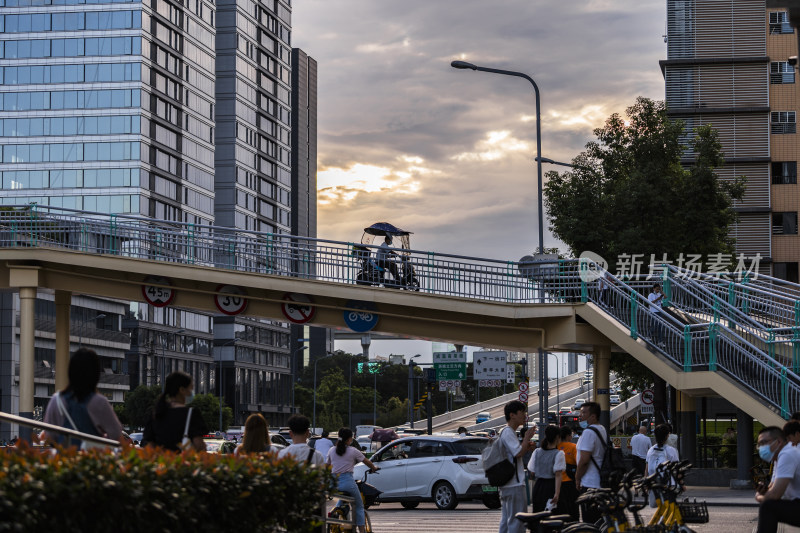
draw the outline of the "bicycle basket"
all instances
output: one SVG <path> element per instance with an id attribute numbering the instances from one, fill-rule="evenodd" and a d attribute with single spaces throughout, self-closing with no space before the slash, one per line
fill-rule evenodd
<path id="1" fill-rule="evenodd" d="M 698 502 L 695 500 L 691 503 L 687 498 L 682 502 L 677 502 L 678 508 L 685 523 L 709 523 L 709 514 L 706 502 Z"/>

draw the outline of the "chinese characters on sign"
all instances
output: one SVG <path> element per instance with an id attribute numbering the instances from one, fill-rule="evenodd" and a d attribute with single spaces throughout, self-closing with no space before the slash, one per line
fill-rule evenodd
<path id="1" fill-rule="evenodd" d="M 466 352 L 433 352 L 433 362 L 437 381 L 459 381 L 466 378 Z"/>
<path id="2" fill-rule="evenodd" d="M 505 380 L 507 377 L 506 363 L 507 355 L 506 351 L 477 351 L 473 353 L 473 379 L 480 380 Z"/>

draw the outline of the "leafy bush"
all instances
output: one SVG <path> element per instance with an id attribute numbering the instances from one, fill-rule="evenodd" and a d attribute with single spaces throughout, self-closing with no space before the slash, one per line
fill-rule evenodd
<path id="1" fill-rule="evenodd" d="M 311 516 L 318 515 L 325 491 L 333 487 L 333 478 L 328 469 L 308 468 L 292 459 L 241 457 L 190 452 L 180 454 L 153 449 L 132 449 L 116 454 L 102 450 L 79 453 L 73 448 L 51 454 L 22 445 L 16 452 L 0 453 L 0 531 L 43 532 L 121 532 L 162 531 L 181 532 L 224 531 L 232 527 L 244 531 L 267 531 L 310 532 L 314 526 Z"/>

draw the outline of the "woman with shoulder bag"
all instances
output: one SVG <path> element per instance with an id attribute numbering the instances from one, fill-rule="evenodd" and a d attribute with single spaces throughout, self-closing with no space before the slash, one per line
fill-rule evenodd
<path id="1" fill-rule="evenodd" d="M 100 360 L 95 351 L 84 347 L 74 352 L 69 362 L 68 373 L 69 383 L 65 389 L 56 393 L 49 402 L 44 417 L 44 422 L 89 434 L 108 438 L 126 444 L 121 438 L 122 427 L 108 400 L 103 395 L 95 393 L 101 372 Z M 81 441 L 75 438 L 71 439 L 61 436 L 54 432 L 45 432 L 45 439 L 51 442 L 67 445 L 81 445 Z M 91 446 L 84 445 L 84 449 Z"/>
<path id="2" fill-rule="evenodd" d="M 565 453 L 557 448 L 560 441 L 560 429 L 556 426 L 550 425 L 545 428 L 545 441 L 534 452 L 528 464 L 528 471 L 537 478 L 532 491 L 531 498 L 534 512 L 540 512 L 546 510 L 553 510 L 558 505 L 562 481 L 562 476 L 565 469 Z"/>
<path id="3" fill-rule="evenodd" d="M 190 375 L 181 371 L 175 371 L 168 375 L 165 381 L 165 389 L 156 402 L 153 412 L 144 429 L 143 440 L 143 445 L 154 445 L 173 451 L 192 449 L 199 451 L 206 451 L 203 435 L 207 433 L 206 426 L 198 409 L 186 406 L 193 398 L 193 383 Z"/>

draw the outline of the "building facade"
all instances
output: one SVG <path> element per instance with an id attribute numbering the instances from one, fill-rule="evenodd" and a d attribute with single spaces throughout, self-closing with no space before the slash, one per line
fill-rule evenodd
<path id="1" fill-rule="evenodd" d="M 739 217 L 731 232 L 738 253 L 750 257 L 760 256 L 759 272 L 797 282 L 800 245 L 797 236 L 797 213 L 800 207 L 797 189 L 797 90 L 795 68 L 789 64 L 789 57 L 797 55 L 797 40 L 784 9 L 768 8 L 764 1 L 736 0 L 667 0 L 667 59 L 661 62 L 666 88 L 665 94 L 670 116 L 686 122 L 688 132 L 701 125 L 710 124 L 718 130 L 726 164 L 717 172 L 721 179 L 729 180 L 744 175 L 747 179 L 745 197 L 734 205 Z M 684 155 L 688 165 L 694 155 L 689 147 Z"/>
<path id="2" fill-rule="evenodd" d="M 145 216 L 199 227 L 213 225 L 246 232 L 292 233 L 293 191 L 291 117 L 291 10 L 288 0 L 251 1 L 157 0 L 153 2 L 106 0 L 0 0 L 0 205 L 36 204 L 98 213 Z M 71 351 L 83 344 L 100 351 L 105 367 L 127 379 L 126 388 L 160 383 L 170 371 L 180 369 L 194 376 L 196 393 L 222 392 L 239 425 L 251 411 L 261 411 L 277 424 L 285 419 L 290 398 L 290 329 L 288 323 L 230 318 L 138 302 L 114 302 L 73 295 Z M 4 293 L 0 315 L 0 408 L 15 412 L 14 364 L 18 364 L 17 296 Z M 37 328 L 37 365 L 41 344 L 43 361 L 51 369 L 46 312 L 54 296 L 43 291 L 39 296 L 43 329 Z M 52 392 L 52 383 L 37 374 L 36 403 L 44 405 Z M 316 204 L 315 189 L 304 190 L 300 210 Z M 99 324 L 80 340 L 74 333 L 78 323 Z M 312 137 L 303 141 L 316 152 L 316 124 Z M 104 348 L 109 332 L 123 335 Z M 315 214 L 294 214 L 315 225 Z M 122 401 L 121 395 L 109 392 L 112 401 Z M 316 84 L 312 89 L 315 118 Z"/>

